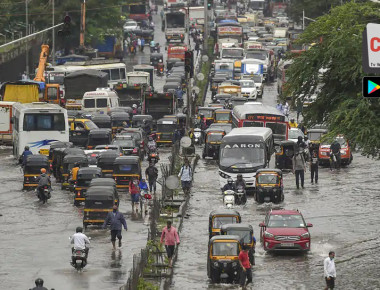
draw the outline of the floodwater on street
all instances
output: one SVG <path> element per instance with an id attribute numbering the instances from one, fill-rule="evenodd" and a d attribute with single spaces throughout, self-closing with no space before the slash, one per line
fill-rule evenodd
<path id="1" fill-rule="evenodd" d="M 380 281 L 378 272 L 380 255 L 378 249 L 380 245 L 380 218 L 378 212 L 380 201 L 379 162 L 354 153 L 351 165 L 338 171 L 332 171 L 328 168 L 319 167 L 319 183 L 311 185 L 309 169 L 305 175 L 305 187 L 302 191 L 296 189 L 294 174 L 284 173 L 284 202 L 276 205 L 271 203 L 257 204 L 251 196 L 245 206 L 235 206 L 242 216 L 242 222 L 252 224 L 257 241 L 256 250 L 256 264 L 253 268 L 253 283 L 247 289 L 322 289 L 325 285 L 323 274 L 323 261 L 331 249 L 336 252 L 337 277 L 336 282 L 337 289 L 380 289 Z M 207 275 L 208 221 L 208 215 L 213 209 L 223 209 L 223 201 L 218 178 L 218 166 L 215 160 L 200 160 L 196 169 L 189 208 L 187 212 L 188 216 L 184 221 L 180 235 L 181 241 L 171 289 L 238 289 L 238 285 L 222 284 L 213 284 Z M 264 221 L 265 214 L 271 209 L 299 209 L 308 223 L 312 223 L 311 234 L 311 251 L 305 255 L 294 254 L 266 254 L 260 242 L 260 230 L 259 223 Z M 265 87 L 263 103 L 274 106 L 276 99 L 275 84 Z M 201 155 L 201 146 L 196 151 Z M 275 165 L 272 158 L 271 166 Z"/>

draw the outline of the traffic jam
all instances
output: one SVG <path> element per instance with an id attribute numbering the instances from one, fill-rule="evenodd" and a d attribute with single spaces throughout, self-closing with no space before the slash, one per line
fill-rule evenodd
<path id="1" fill-rule="evenodd" d="M 177 242 L 177 261 L 169 264 L 173 272 L 170 289 L 239 289 L 238 285 L 252 289 L 312 289 L 324 286 L 323 275 L 330 290 L 336 277 L 326 273 L 326 257 L 333 261 L 336 252 L 349 260 L 360 256 L 362 251 L 348 241 L 354 237 L 350 222 L 361 227 L 358 231 L 364 234 L 367 215 L 361 217 L 354 205 L 358 193 L 351 193 L 351 186 L 364 193 L 368 188 L 361 182 L 373 177 L 377 164 L 362 157 L 343 134 L 331 135 L 325 123 L 305 128 L 302 113 L 315 99 L 313 95 L 303 102 L 292 103 L 286 94 L 287 70 L 293 63 L 288 54 L 299 55 L 312 48 L 313 44 L 300 46 L 296 41 L 303 30 L 287 16 L 287 1 L 193 1 L 186 3 L 180 0 L 155 0 L 128 5 L 128 17 L 123 25 L 122 56 L 116 54 L 116 41 L 108 36 L 105 41 L 112 44 L 112 50 L 106 45 L 96 48 L 96 56 L 91 52 L 58 56 L 54 64 L 50 58 L 51 46 L 43 44 L 33 76 L 17 81 L 4 81 L 0 88 L 1 135 L 3 144 L 0 155 L 4 162 L 2 218 L 6 220 L 5 233 L 9 233 L 6 243 L 16 242 L 13 247 L 18 254 L 11 268 L 20 267 L 22 272 L 32 272 L 34 266 L 52 283 L 56 280 L 59 285 L 69 284 L 69 289 L 113 289 L 126 279 L 127 271 L 111 264 L 133 266 L 132 256 L 145 245 L 152 200 L 160 197 L 163 174 L 160 166 L 170 163 L 171 146 L 179 146 L 187 138 L 200 159 L 191 176 L 190 194 L 183 189 L 190 204 L 180 232 L 181 245 Z M 27 266 L 20 256 L 34 253 L 39 240 L 45 249 L 58 240 L 62 240 L 48 251 L 48 255 L 58 254 L 61 261 L 51 269 L 43 260 Z M 9 284 L 16 288 L 29 282 L 34 273 L 19 279 L 9 272 Z M 38 237 L 23 238 L 17 232 L 32 223 L 31 228 Z M 13 210 L 19 211 L 23 226 L 9 222 Z M 77 271 L 91 276 L 79 279 L 67 270 L 69 264 Z M 204 74 L 208 82 L 202 83 L 203 64 L 208 62 L 211 68 Z M 111 229 L 112 259 L 108 256 L 109 238 L 107 227 Z M 15 199 L 7 193 L 11 187 L 21 195 Z M 337 205 L 336 192 L 347 193 Z M 356 274 L 354 270 L 342 263 L 346 273 Z M 362 242 L 371 247 L 374 237 Z M 77 239 L 83 239 L 84 247 L 77 247 Z M 121 238 L 122 226 L 126 231 L 123 243 Z M 118 229 L 114 228 L 113 219 L 117 219 Z M 27 203 L 28 207 L 16 208 Z"/>

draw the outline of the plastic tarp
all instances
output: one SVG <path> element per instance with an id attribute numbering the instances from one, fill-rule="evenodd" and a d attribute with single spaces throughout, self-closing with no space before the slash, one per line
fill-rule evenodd
<path id="1" fill-rule="evenodd" d="M 14 83 L 6 83 L 2 86 L 3 96 L 3 101 L 10 101 L 14 102 L 27 103 L 38 102 L 39 100 L 39 85 L 36 83 L 20 82 L 16 82 Z"/>
<path id="2" fill-rule="evenodd" d="M 108 87 L 108 74 L 97 70 L 81 70 L 76 72 L 71 73 L 64 78 L 65 94 L 65 99 L 82 99 L 85 92 L 94 91 L 98 88 L 104 87 Z"/>

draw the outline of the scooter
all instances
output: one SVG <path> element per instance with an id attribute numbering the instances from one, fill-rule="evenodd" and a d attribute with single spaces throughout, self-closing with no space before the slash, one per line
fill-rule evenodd
<path id="1" fill-rule="evenodd" d="M 87 265 L 87 256 L 85 250 L 73 250 L 72 255 L 72 260 L 70 264 L 79 272 L 80 271 Z"/>
<path id="2" fill-rule="evenodd" d="M 243 187 L 239 186 L 236 190 L 234 194 L 235 194 L 235 200 L 236 204 L 240 205 L 245 204 L 247 200 L 246 193 L 245 189 Z"/>
<path id="3" fill-rule="evenodd" d="M 194 131 L 194 140 L 195 144 L 199 145 L 201 144 L 202 134 L 202 130 L 199 128 L 195 128 Z"/>
<path id="4" fill-rule="evenodd" d="M 37 197 L 40 199 L 38 200 L 43 202 L 44 205 L 47 201 L 47 200 L 51 198 L 51 191 L 50 186 L 46 185 L 45 185 L 41 188 L 37 188 Z"/>
<path id="5" fill-rule="evenodd" d="M 225 190 L 223 194 L 223 202 L 225 206 L 225 207 L 230 208 L 234 207 L 235 203 L 235 192 L 232 190 Z"/>

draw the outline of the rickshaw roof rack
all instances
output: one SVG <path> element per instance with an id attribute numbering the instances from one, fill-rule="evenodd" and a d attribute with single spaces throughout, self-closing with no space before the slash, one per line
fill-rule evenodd
<path id="1" fill-rule="evenodd" d="M 234 241 L 236 240 L 239 244 L 241 239 L 239 236 L 235 235 L 219 235 L 212 237 L 210 240 L 210 242 L 213 242 L 219 240 L 229 240 Z"/>
<path id="2" fill-rule="evenodd" d="M 240 217 L 240 213 L 238 211 L 234 210 L 231 210 L 222 209 L 218 210 L 214 210 L 210 212 L 210 217 L 215 215 L 219 215 L 223 216 L 224 215 L 228 216 L 233 215 L 239 215 Z"/>

